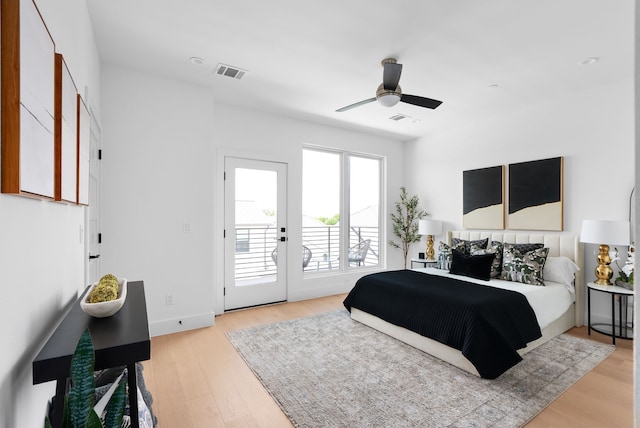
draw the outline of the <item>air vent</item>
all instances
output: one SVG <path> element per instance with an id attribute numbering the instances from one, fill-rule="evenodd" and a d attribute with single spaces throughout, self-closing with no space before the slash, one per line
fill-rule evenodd
<path id="1" fill-rule="evenodd" d="M 215 74 L 230 77 L 236 79 L 242 79 L 247 72 L 247 71 L 236 67 L 223 64 L 218 64 L 215 70 Z"/>

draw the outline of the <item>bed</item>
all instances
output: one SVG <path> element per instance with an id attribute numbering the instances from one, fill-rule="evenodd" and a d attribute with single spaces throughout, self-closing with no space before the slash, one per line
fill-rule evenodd
<path id="1" fill-rule="evenodd" d="M 520 356 L 573 327 L 583 325 L 584 309 L 583 250 L 577 236 L 564 234 L 502 233 L 475 231 L 449 231 L 446 244 L 450 245 L 454 239 L 470 242 L 486 239 L 489 243 L 494 242 L 518 244 L 542 243 L 544 248 L 548 248 L 547 261 L 549 268 L 560 260 L 568 260 L 580 270 L 572 272 L 573 284 L 545 280 L 545 286 L 523 284 L 519 282 L 496 279 L 486 281 L 450 274 L 446 270 L 430 268 L 375 273 L 361 278 L 345 300 L 345 307 L 350 310 L 352 319 L 378 330 L 477 376 L 494 379 L 521 360 Z M 523 321 L 522 331 L 490 333 L 494 323 L 509 325 L 509 315 L 520 320 L 529 317 L 528 310 L 523 308 L 520 312 L 502 316 L 507 310 L 497 310 L 493 305 L 472 311 L 491 315 L 489 319 L 474 320 L 472 326 L 460 327 L 466 332 L 455 334 L 468 335 L 467 330 L 480 330 L 480 338 L 447 340 L 430 330 L 434 320 L 423 320 L 423 314 L 396 308 L 429 306 L 418 300 L 433 298 L 411 294 L 431 287 L 427 285 L 416 286 L 415 282 L 424 280 L 432 283 L 441 282 L 445 284 L 461 280 L 466 283 L 455 286 L 505 290 L 498 300 L 509 298 L 506 308 L 511 308 L 518 299 L 513 294 L 521 294 L 519 299 L 527 301 L 538 325 L 537 333 Z M 361 284 L 372 280 L 382 284 L 377 296 L 372 298 L 368 287 Z M 497 367 L 487 367 L 485 363 L 505 354 L 504 361 L 497 361 Z M 451 308 L 454 302 L 434 302 L 431 308 L 442 307 Z M 503 336 L 508 336 L 506 341 L 514 349 L 504 350 Z M 456 295 L 469 295 L 468 291 L 449 294 Z M 379 304 L 366 304 L 367 296 L 370 302 L 378 300 Z M 448 310 L 439 312 L 438 317 L 453 311 Z M 455 303 L 465 305 L 467 301 Z M 488 330 L 486 324 L 492 325 Z M 385 306 L 391 307 L 391 312 Z"/>

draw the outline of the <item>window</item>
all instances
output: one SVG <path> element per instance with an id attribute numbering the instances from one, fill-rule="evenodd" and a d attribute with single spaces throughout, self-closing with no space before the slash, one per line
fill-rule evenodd
<path id="1" fill-rule="evenodd" d="M 351 153 L 316 149 L 303 149 L 303 210 L 302 228 L 303 244 L 311 250 L 312 257 L 310 262 L 304 272 L 327 272 L 379 265 L 380 233 L 380 214 L 382 163 L 380 158 Z"/>

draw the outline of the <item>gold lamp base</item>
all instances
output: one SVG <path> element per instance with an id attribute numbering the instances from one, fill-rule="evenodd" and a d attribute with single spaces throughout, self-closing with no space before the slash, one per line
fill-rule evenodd
<path id="1" fill-rule="evenodd" d="M 599 247 L 599 253 L 596 258 L 598 265 L 595 270 L 596 277 L 598 278 L 595 282 L 595 284 L 602 285 L 612 285 L 611 281 L 610 281 L 613 275 L 613 269 L 610 267 L 611 259 L 609 255 L 609 246 L 605 244 L 601 244 Z"/>
<path id="2" fill-rule="evenodd" d="M 433 235 L 428 235 L 427 241 L 426 260 L 429 261 L 436 261 L 434 255 L 435 257 L 434 243 L 433 239 Z"/>

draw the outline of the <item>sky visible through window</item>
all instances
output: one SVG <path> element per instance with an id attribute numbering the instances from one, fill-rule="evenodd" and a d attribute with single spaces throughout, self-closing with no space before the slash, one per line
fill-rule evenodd
<path id="1" fill-rule="evenodd" d="M 330 218 L 339 213 L 340 207 L 340 155 L 335 153 L 312 150 L 303 150 L 303 215 L 315 218 L 323 217 Z M 350 186 L 352 190 L 350 196 L 351 212 L 354 213 L 378 203 L 379 195 L 379 160 L 361 157 L 350 156 Z M 270 171 L 247 169 L 238 169 L 236 176 L 236 201 L 255 201 L 256 205 L 264 212 L 277 212 L 276 201 L 277 188 L 275 172 Z"/>

